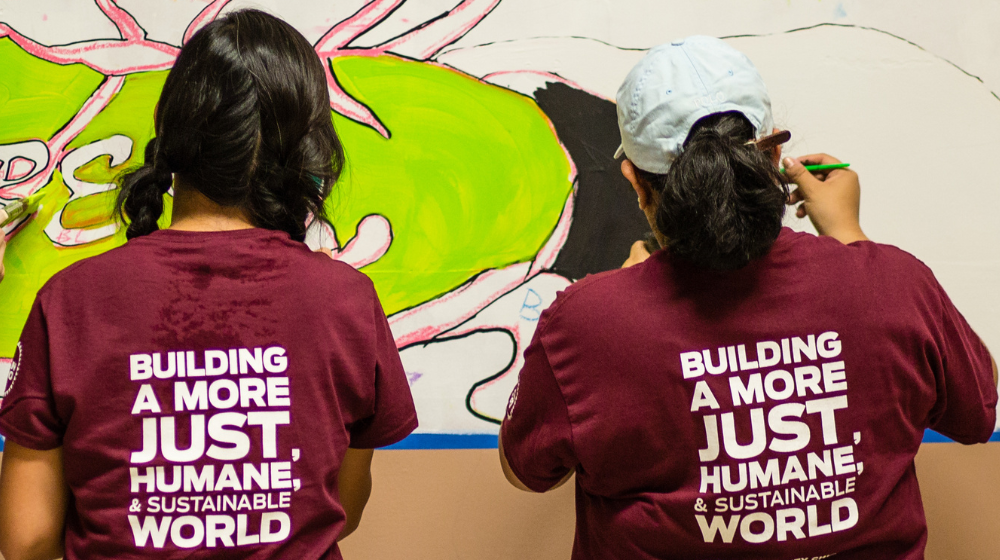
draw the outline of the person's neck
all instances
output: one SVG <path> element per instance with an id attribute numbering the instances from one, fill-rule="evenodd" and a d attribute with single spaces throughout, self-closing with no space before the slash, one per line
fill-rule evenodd
<path id="1" fill-rule="evenodd" d="M 195 189 L 187 186 L 175 179 L 174 186 L 174 196 L 171 223 L 168 229 L 183 231 L 228 231 L 255 228 L 241 209 L 219 205 Z"/>

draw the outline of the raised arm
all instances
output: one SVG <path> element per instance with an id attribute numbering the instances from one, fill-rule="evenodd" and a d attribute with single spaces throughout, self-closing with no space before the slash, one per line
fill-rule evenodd
<path id="1" fill-rule="evenodd" d="M 805 169 L 804 165 L 837 164 L 841 161 L 826 154 L 813 154 L 796 158 L 785 158 L 783 162 L 787 178 L 798 187 L 791 192 L 788 204 L 803 203 L 797 208 L 796 215 L 800 218 L 808 216 L 819 234 L 832 237 L 845 244 L 868 239 L 861 229 L 859 220 L 860 206 L 860 185 L 857 173 L 849 169 L 837 169 L 827 172 L 814 174 Z"/>
<path id="2" fill-rule="evenodd" d="M 62 557 L 65 521 L 69 492 L 65 482 L 63 471 L 62 448 L 45 451 L 38 451 L 20 446 L 8 439 L 5 446 L 0 474 L 0 552 L 6 560 L 22 560 L 53 559 Z"/>

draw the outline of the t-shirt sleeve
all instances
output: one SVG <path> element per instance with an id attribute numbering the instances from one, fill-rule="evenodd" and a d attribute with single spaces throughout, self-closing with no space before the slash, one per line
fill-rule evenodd
<path id="1" fill-rule="evenodd" d="M 18 344 L 7 376 L 3 380 L 3 399 L 0 408 L 0 434 L 19 445 L 36 450 L 50 450 L 61 446 L 65 425 L 57 413 L 52 389 L 49 354 L 49 335 L 45 316 L 40 301 L 36 298 Z"/>
<path id="2" fill-rule="evenodd" d="M 574 451 L 572 431 L 567 404 L 555 378 L 540 338 L 541 324 L 534 339 L 525 352 L 525 362 L 520 372 L 518 382 L 509 400 L 506 417 L 501 427 L 501 435 L 504 453 L 512 471 L 525 486 L 537 492 L 544 492 L 559 482 L 579 464 Z"/>
<path id="3" fill-rule="evenodd" d="M 931 428 L 961 443 L 987 442 L 996 427 L 997 388 L 993 379 L 990 355 L 986 347 L 948 297 L 942 288 L 938 286 L 942 304 L 941 323 L 937 329 L 937 342 L 941 367 L 938 382 L 939 397 L 931 416 Z"/>
<path id="4" fill-rule="evenodd" d="M 377 298 L 374 296 L 375 346 L 375 402 L 373 415 L 355 424 L 351 429 L 350 447 L 360 449 L 370 449 L 390 445 L 403 439 L 417 427 L 418 423 L 415 409 L 407 378 L 384 312 Z"/>

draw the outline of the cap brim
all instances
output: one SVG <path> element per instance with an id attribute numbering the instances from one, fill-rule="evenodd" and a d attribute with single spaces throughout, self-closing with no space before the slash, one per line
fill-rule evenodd
<path id="1" fill-rule="evenodd" d="M 625 154 L 623 145 L 620 145 L 616 151 L 614 155 L 614 159 L 616 159 L 620 158 Z"/>

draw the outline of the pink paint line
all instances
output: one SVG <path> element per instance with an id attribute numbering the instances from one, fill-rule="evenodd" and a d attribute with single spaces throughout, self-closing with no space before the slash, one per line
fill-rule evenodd
<path id="1" fill-rule="evenodd" d="M 213 0 L 194 18 L 185 31 L 181 44 L 186 44 L 195 33 L 203 27 L 217 18 L 221 11 L 231 0 Z"/>
<path id="2" fill-rule="evenodd" d="M 116 26 L 120 32 L 123 40 L 131 40 L 140 41 L 145 39 L 146 33 L 131 14 L 121 8 L 112 0 L 95 0 L 97 5 L 101 10 Z"/>
<path id="3" fill-rule="evenodd" d="M 532 277 L 552 267 L 557 259 L 560 252 L 568 237 L 573 221 L 573 213 L 577 191 L 577 184 L 574 180 L 572 191 L 568 197 L 558 222 L 551 235 L 533 261 L 528 277 Z"/>
<path id="4" fill-rule="evenodd" d="M 471 282 L 451 292 L 432 301 L 412 309 L 395 314 L 389 318 L 390 327 L 394 328 L 394 338 L 397 348 L 420 342 L 429 340 L 437 335 L 466 321 L 494 301 L 500 296 L 510 291 L 525 281 L 525 275 L 509 273 L 529 269 L 529 263 L 520 263 L 504 269 L 484 272 Z M 465 304 L 458 312 L 448 310 L 452 301 L 465 295 L 468 291 L 493 280 L 495 276 L 508 277 L 499 285 L 470 304 Z M 427 325 L 405 332 L 396 332 L 404 320 L 410 322 L 423 316 L 433 319 L 443 315 L 451 315 L 445 320 L 427 321 Z"/>
<path id="5" fill-rule="evenodd" d="M 9 199 L 14 198 L 23 198 L 35 192 L 49 182 L 55 169 L 61 162 L 67 147 L 111 101 L 120 90 L 126 79 L 121 76 L 111 76 L 90 96 L 81 109 L 66 126 L 55 134 L 46 144 L 49 151 L 49 161 L 44 170 L 25 182 L 0 189 L 0 197 Z"/>
<path id="6" fill-rule="evenodd" d="M 373 0 L 366 5 L 353 15 L 331 28 L 316 44 L 315 49 L 321 56 L 334 53 L 345 47 L 356 38 L 370 29 L 376 24 L 383 20 L 405 0 Z"/>
<path id="7" fill-rule="evenodd" d="M 465 0 L 442 18 L 426 26 L 415 30 L 383 46 L 385 51 L 394 51 L 415 43 L 424 43 L 416 53 L 410 53 L 414 58 L 425 60 L 430 58 L 443 48 L 460 38 L 477 25 L 499 4 L 500 0 Z"/>
<path id="8" fill-rule="evenodd" d="M 329 64 L 324 64 L 327 75 L 327 82 L 331 103 L 331 108 L 338 113 L 350 119 L 373 128 L 380 133 L 383 137 L 388 138 L 389 134 L 387 130 L 368 108 L 344 91 L 336 81 Z"/>
<path id="9" fill-rule="evenodd" d="M 131 73 L 155 70 L 169 69 L 179 52 L 177 48 L 167 44 L 144 39 L 112 40 L 99 40 L 80 43 L 70 46 L 45 46 L 25 37 L 5 24 L 0 24 L 0 37 L 8 37 L 16 44 L 33 56 L 58 64 L 66 64 L 81 63 L 105 75 L 123 75 Z M 167 55 L 165 60 L 159 63 L 124 66 L 105 64 L 87 56 L 94 52 L 123 48 L 138 49 L 148 49 Z"/>

